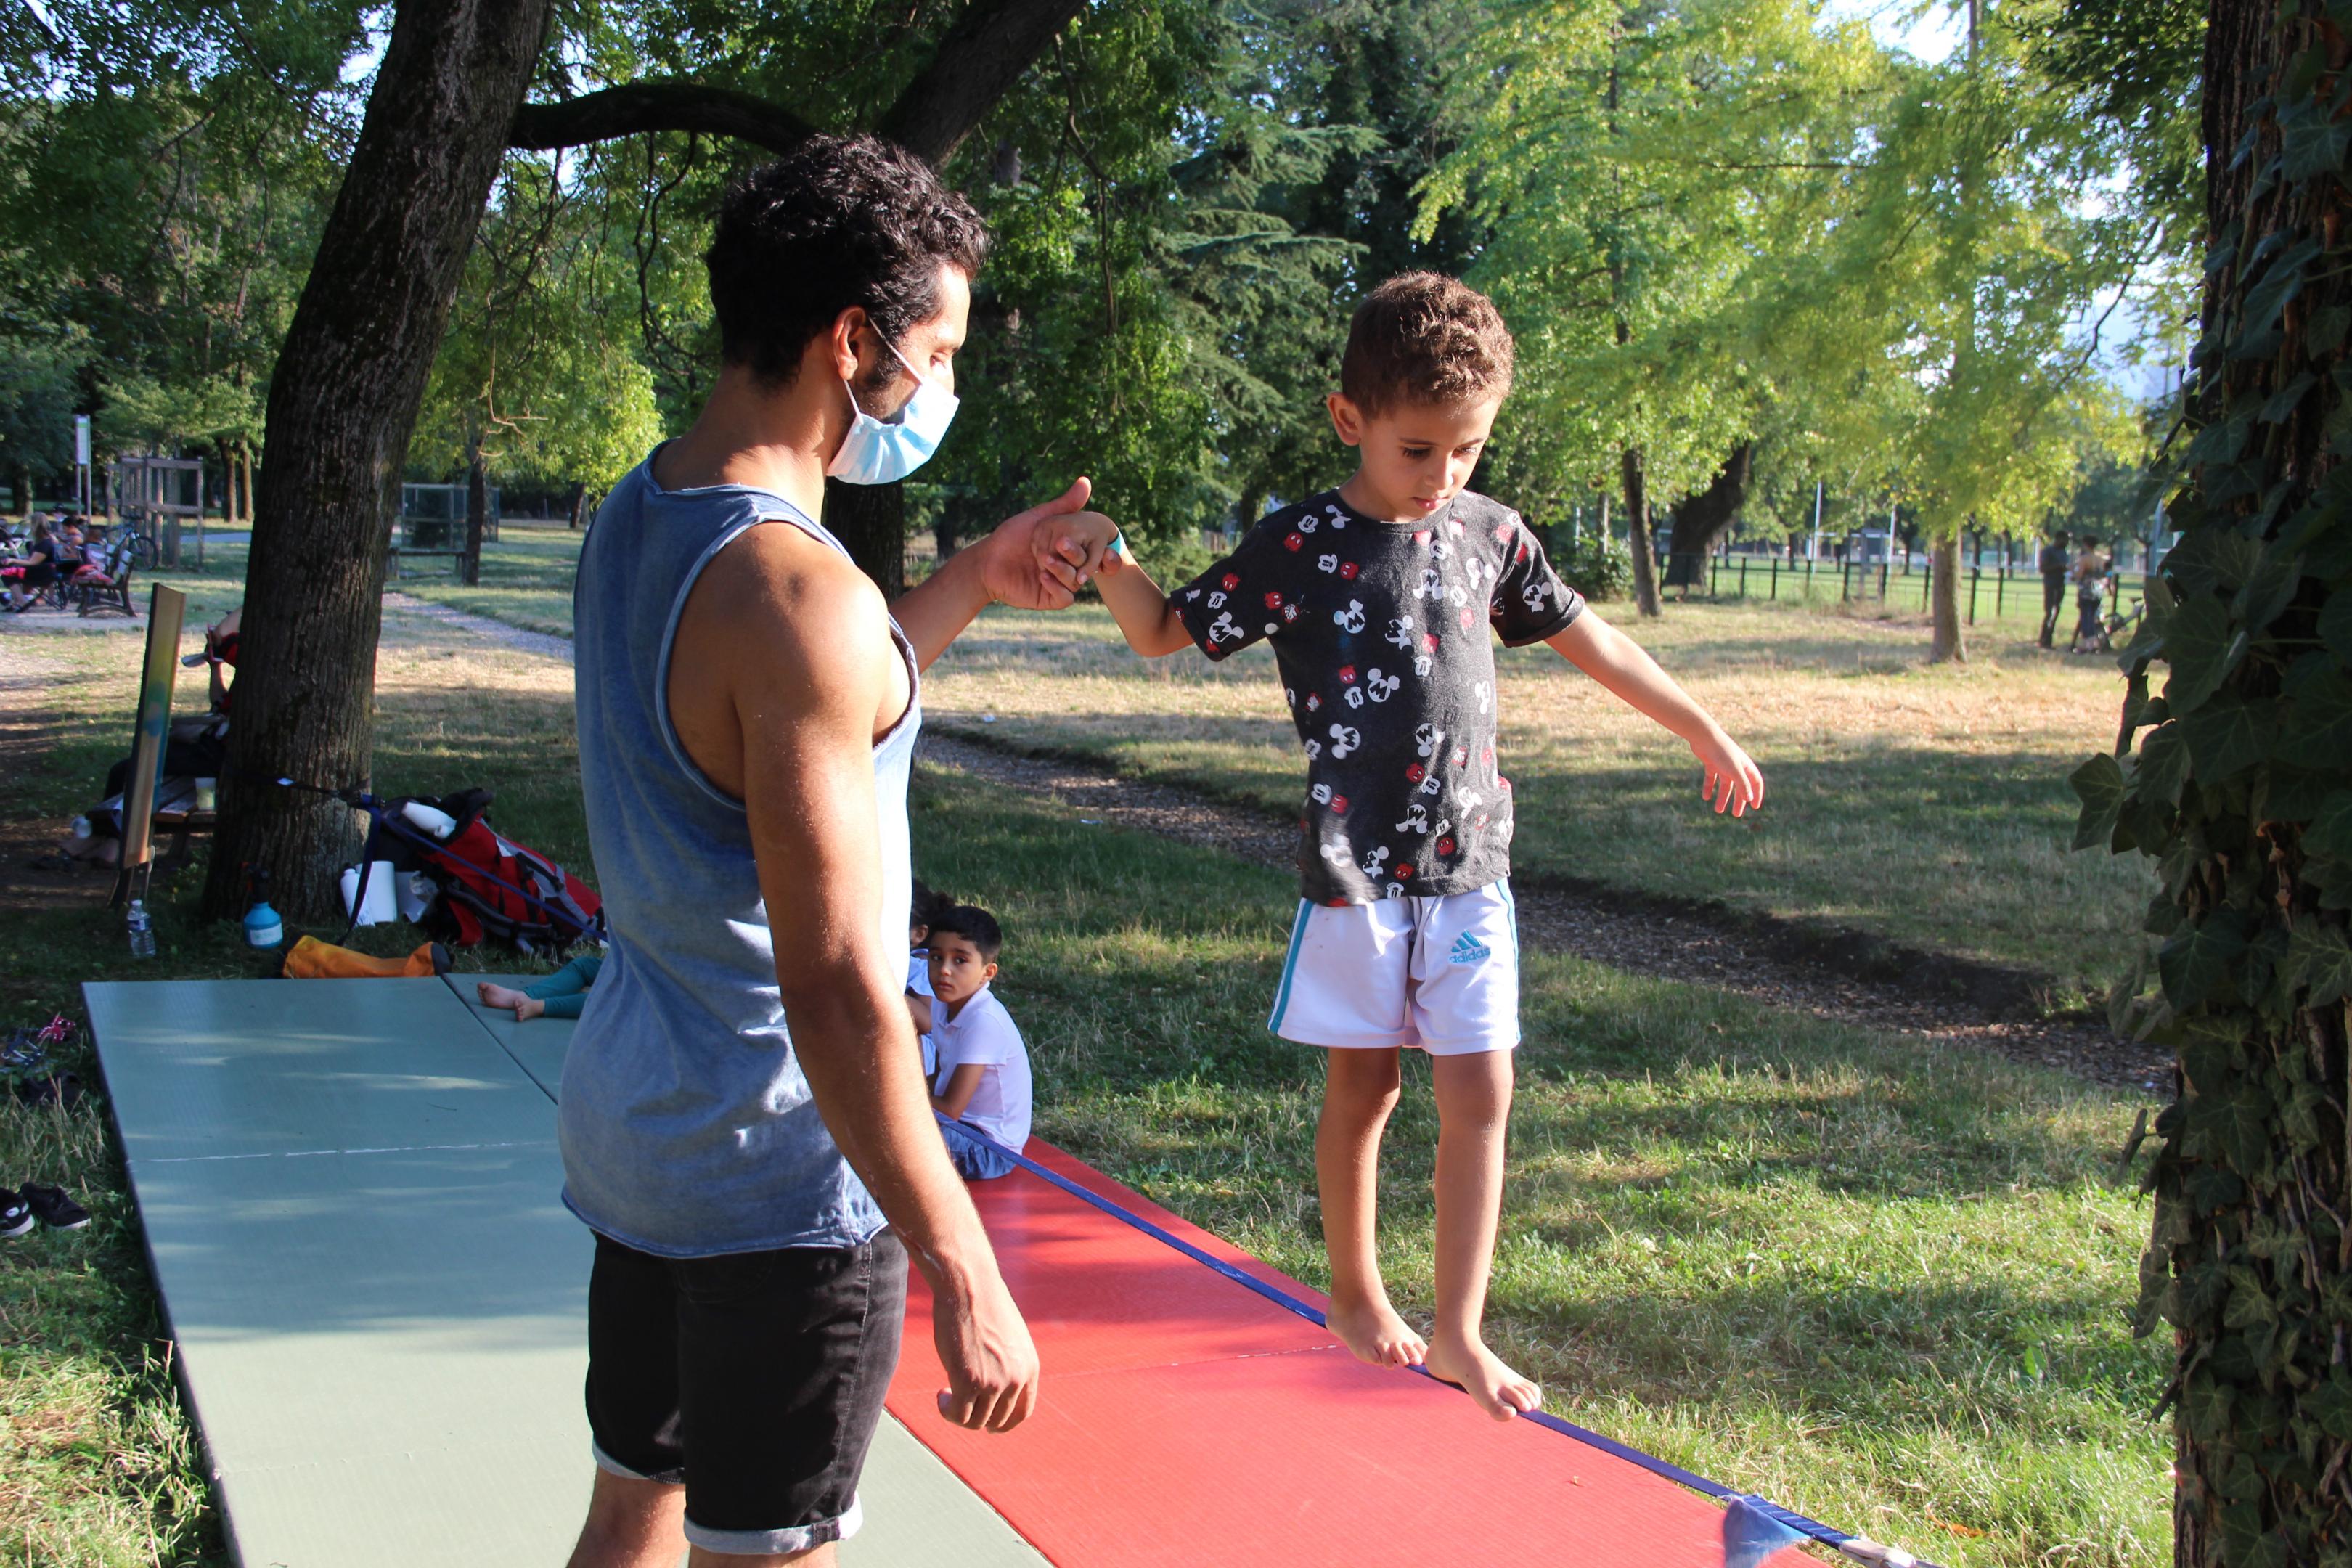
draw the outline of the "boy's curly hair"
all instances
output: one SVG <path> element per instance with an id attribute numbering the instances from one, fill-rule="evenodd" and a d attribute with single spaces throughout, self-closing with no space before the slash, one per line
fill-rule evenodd
<path id="1" fill-rule="evenodd" d="M 815 135 L 782 158 L 751 171 L 725 192 L 706 262 L 724 363 L 748 366 L 761 384 L 781 388 L 794 380 L 805 346 L 852 306 L 863 306 L 877 332 L 893 344 L 939 310 L 938 283 L 941 264 L 975 274 L 987 254 L 989 235 L 979 215 L 916 155 L 871 136 Z"/>
<path id="2" fill-rule="evenodd" d="M 1354 311 L 1341 368 L 1341 392 L 1368 418 L 1403 405 L 1454 406 L 1508 395 L 1514 379 L 1515 350 L 1511 335 L 1491 300 L 1459 281 L 1427 270 L 1394 276 L 1375 288 Z"/>

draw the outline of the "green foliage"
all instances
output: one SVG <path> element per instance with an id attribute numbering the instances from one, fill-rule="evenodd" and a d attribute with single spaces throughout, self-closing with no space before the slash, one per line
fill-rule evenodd
<path id="1" fill-rule="evenodd" d="M 2331 25 L 2293 4 L 2246 13 L 2262 57 L 2281 68 L 2273 95 L 2253 100 L 2214 196 L 2217 217 L 2182 491 L 2173 511 L 2183 535 L 2151 589 L 2147 621 L 2122 659 L 2129 680 L 2117 752 L 2078 769 L 2082 841 L 2154 859 L 2162 889 L 2148 910 L 2157 987 L 2145 994 L 2147 963 L 2115 994 L 2115 1016 L 2178 1052 L 2179 1097 L 2155 1123 L 2164 1142 L 2148 1178 L 2158 1202 L 2137 1321 L 2144 1332 L 2166 1322 L 2178 1335 L 2180 1562 L 2340 1562 L 2352 1531 L 2352 1495 L 2336 1484 L 2352 1455 L 2343 1348 L 2352 1332 L 2352 1142 L 2347 1142 L 2347 910 L 2352 910 L 2352 426 L 2346 420 L 2342 323 L 2352 311 L 2337 207 L 2347 168 Z"/>
<path id="2" fill-rule="evenodd" d="M 47 24 L 0 26 L 0 320 L 79 325 L 89 337 L 83 407 L 98 405 L 100 455 L 119 446 L 257 441 L 269 374 L 355 131 L 358 93 L 340 79 L 342 62 L 362 33 L 357 5 L 262 3 L 230 7 L 125 0 L 119 4 L 46 7 Z"/>
<path id="3" fill-rule="evenodd" d="M 605 490 L 646 455 L 662 435 L 652 373 L 636 353 L 639 323 L 635 281 L 604 223 L 604 205 L 578 182 L 566 160 L 514 154 L 494 190 L 427 392 L 408 458 L 412 474 L 435 479 L 462 473 L 478 451 L 495 481 Z"/>
<path id="4" fill-rule="evenodd" d="M 1552 552 L 1553 562 L 1561 577 L 1591 602 L 1604 603 L 1630 598 L 1633 588 L 1633 562 L 1625 547 L 1618 541 L 1585 531 L 1572 543 Z"/>
<path id="5" fill-rule="evenodd" d="M 18 470 L 44 473 L 64 468 L 71 460 L 71 419 L 78 394 L 79 371 L 88 353 L 85 336 L 72 328 L 60 331 L 16 337 L 0 335 L 0 472 L 13 476 Z"/>

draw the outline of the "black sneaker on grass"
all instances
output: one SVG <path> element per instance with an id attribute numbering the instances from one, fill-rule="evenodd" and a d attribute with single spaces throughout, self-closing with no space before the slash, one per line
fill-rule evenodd
<path id="1" fill-rule="evenodd" d="M 0 1186 L 0 1238 L 11 1238 L 22 1237 L 33 1229 L 37 1222 L 29 1204 L 16 1191 Z"/>
<path id="2" fill-rule="evenodd" d="M 38 1185 L 27 1183 L 22 1190 L 23 1200 L 41 1225 L 55 1230 L 76 1230 L 86 1226 L 92 1216 L 60 1187 Z"/>

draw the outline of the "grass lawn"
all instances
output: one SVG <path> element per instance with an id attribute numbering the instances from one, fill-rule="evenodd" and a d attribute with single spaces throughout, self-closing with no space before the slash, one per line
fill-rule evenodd
<path id="1" fill-rule="evenodd" d="M 1706 1474 L 1953 1564 L 2158 1564 L 2168 1550 L 2168 1436 L 2148 1421 L 2165 1356 L 2123 1329 L 2147 1211 L 2107 1164 L 2132 1119 L 2129 1101 L 2058 1077 L 1772 1011 L 1701 989 L 1539 955 L 1530 959 L 1509 1196 L 1490 1323 L 1503 1352 L 1544 1381 L 1558 1410 Z M 1318 1062 L 1263 1031 L 1291 902 L 1287 878 L 1148 837 L 1084 826 L 1046 802 L 1003 799 L 954 774 L 928 772 L 917 796 L 916 836 L 925 877 L 998 909 L 1011 933 L 1001 989 L 1028 1034 L 1041 1082 L 1038 1131 L 1309 1282 L 1325 1283 L 1310 1165 Z M 100 1215 L 91 1232 L 0 1247 L 0 1561 L 205 1563 L 222 1560 L 186 1422 L 175 1404 L 120 1164 L 100 1110 L 42 1117 L 0 1103 L 0 1170 L 73 1185 Z M 495 784 L 500 827 L 585 869 L 564 667 L 394 614 L 380 661 L 379 785 L 392 791 Z M 931 701 L 1049 731 L 1048 716 L 1006 702 L 1024 668 L 1105 755 L 1129 755 L 1100 704 L 1226 732 L 1244 787 L 1279 800 L 1290 762 L 1251 703 L 1264 672 L 1119 669 L 1088 615 L 1055 622 L 1055 647 L 1026 617 L 995 616 L 942 668 Z M 0 729 L 18 785 L 0 805 L 15 843 L 79 807 L 127 729 L 138 633 L 0 637 Z M 69 903 L 0 902 L 0 1025 L 75 1014 L 82 979 L 254 973 L 230 931 L 195 923 L 190 874 L 159 899 L 160 959 L 134 970 L 94 879 Z M 1772 700 L 1757 664 L 1912 703 L 1912 721 L 1935 732 L 1938 700 L 1987 689 L 2000 669 L 1921 673 L 1907 633 L 1726 611 L 1671 617 L 1660 640 L 1688 673 Z M 1430 1301 L 1432 1110 L 1417 1073 L 1386 1152 L 1385 1261 L 1401 1306 L 1425 1318 Z M 1599 739 L 1610 731 L 1571 675 L 1514 671 Z M 1666 764 L 1625 738 L 1620 769 Z M 1871 876 L 1890 884 L 1926 862 L 1915 856 Z M 1851 677 L 1814 668 L 1859 646 Z M 1745 615 L 1756 646 L 1721 647 Z M 396 927 L 373 935 L 384 950 L 412 940 Z M 1560 827 L 1529 812 L 1530 843 Z M 1785 620 L 1816 636 L 1790 647 Z"/>

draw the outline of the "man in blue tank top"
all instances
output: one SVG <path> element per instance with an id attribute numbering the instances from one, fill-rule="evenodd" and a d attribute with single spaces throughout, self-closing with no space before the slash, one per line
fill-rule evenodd
<path id="1" fill-rule="evenodd" d="M 1009 1430 L 1034 1406 L 1037 1355 L 933 1121 L 903 993 L 909 875 L 906 794 L 923 669 L 990 602 L 1065 607 L 1116 531 L 1084 506 L 1086 480 L 961 552 L 891 607 L 817 521 L 826 477 L 888 483 L 929 456 L 954 410 L 952 365 L 987 238 L 978 216 L 915 157 L 872 139 L 817 137 L 728 193 L 707 258 L 724 364 L 711 397 L 688 433 L 657 449 L 600 508 L 575 588 L 575 680 L 583 801 L 613 942 L 570 1049 L 559 1100 L 567 1204 L 595 1230 L 587 1398 L 598 1469 L 575 1568 L 676 1564 L 682 1536 L 692 1563 L 826 1563 L 859 1522 L 856 1484 L 896 1361 L 909 1259 L 930 1286 L 947 1416 L 972 1429 Z"/>

